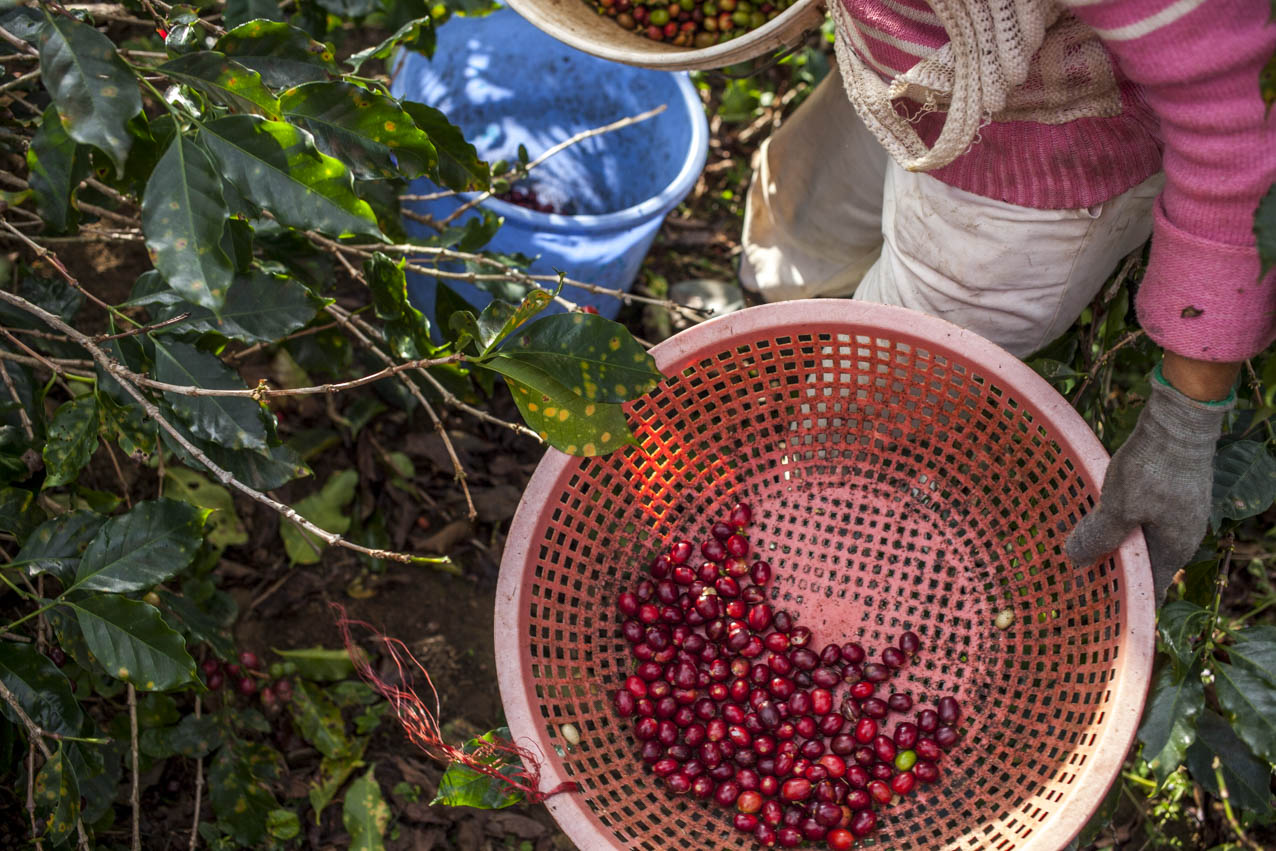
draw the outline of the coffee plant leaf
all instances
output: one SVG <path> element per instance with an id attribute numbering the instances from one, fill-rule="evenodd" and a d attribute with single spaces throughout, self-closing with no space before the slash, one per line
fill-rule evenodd
<path id="1" fill-rule="evenodd" d="M 279 808 L 269 812 L 267 816 L 267 832 L 272 838 L 283 841 L 288 841 L 297 837 L 300 832 L 300 824 L 297 814 L 290 810 Z"/>
<path id="2" fill-rule="evenodd" d="M 40 33 L 45 25 L 45 18 L 38 9 L 19 5 L 6 9 L 0 13 L 0 26 L 13 35 L 32 46 L 38 46 Z"/>
<path id="3" fill-rule="evenodd" d="M 1243 628 L 1234 634 L 1234 644 L 1227 648 L 1232 661 L 1250 669 L 1264 678 L 1269 684 L 1276 685 L 1276 627 L 1264 625 Z"/>
<path id="4" fill-rule="evenodd" d="M 287 120 L 311 132 L 320 151 L 347 164 L 356 178 L 365 179 L 400 177 L 414 178 L 437 169 L 437 154 L 431 141 L 396 100 L 343 81 L 326 81 L 304 84 L 287 90 L 280 96 L 280 106 Z"/>
<path id="5" fill-rule="evenodd" d="M 211 121 L 201 127 L 198 138 L 216 161 L 224 178 L 234 185 L 246 199 L 275 216 L 282 225 L 303 230 L 316 230 L 335 237 L 362 235 L 383 239 L 371 207 L 354 193 L 351 172 L 341 162 L 319 152 L 307 131 L 288 123 L 263 119 L 253 115 L 233 115 Z"/>
<path id="6" fill-rule="evenodd" d="M 38 812 L 44 814 L 44 839 L 57 846 L 75 833 L 80 813 L 81 796 L 75 770 L 65 755 L 67 743 L 60 741 L 54 755 L 44 763 L 35 779 L 35 796 Z"/>
<path id="7" fill-rule="evenodd" d="M 16 487 L 0 487 L 0 531 L 11 532 L 21 545 L 30 533 L 45 520 L 44 511 L 38 507 L 34 492 Z"/>
<path id="8" fill-rule="evenodd" d="M 65 586 L 69 586 L 73 581 L 82 554 L 90 542 L 99 532 L 107 518 L 97 512 L 85 510 L 76 510 L 59 515 L 47 521 L 34 530 L 11 564 L 23 566 L 28 576 L 33 578 L 42 573 L 54 575 Z"/>
<path id="9" fill-rule="evenodd" d="M 353 851 L 385 851 L 383 837 L 391 816 L 390 808 L 386 803 L 375 777 L 375 764 L 364 775 L 351 783 L 344 798 L 342 820 L 351 840 L 349 848 Z"/>
<path id="10" fill-rule="evenodd" d="M 66 743 L 66 752 L 70 765 L 74 768 L 83 802 L 80 816 L 86 824 L 96 824 L 113 805 L 122 774 L 122 756 L 130 748 L 127 740 L 117 739 L 105 744 L 70 742 Z M 97 728 L 92 727 L 81 731 L 82 735 L 101 737 Z"/>
<path id="11" fill-rule="evenodd" d="M 1211 794 L 1218 798 L 1220 790 L 1213 767 L 1213 761 L 1217 756 L 1232 805 L 1252 811 L 1260 817 L 1265 817 L 1272 812 L 1272 797 L 1270 789 L 1270 771 L 1267 765 L 1254 756 L 1225 719 L 1210 709 L 1202 711 L 1197 726 L 1197 739 L 1187 751 L 1186 762 L 1192 777 Z"/>
<path id="12" fill-rule="evenodd" d="M 367 15 L 377 8 L 379 4 L 378 0 L 315 0 L 318 5 L 335 15 L 342 18 L 359 18 Z"/>
<path id="13" fill-rule="evenodd" d="M 350 658 L 348 651 L 343 648 L 333 649 L 316 647 L 288 650 L 274 649 L 274 653 L 296 665 L 298 675 L 303 679 L 314 682 L 335 682 L 344 680 L 354 673 L 354 665 Z"/>
<path id="14" fill-rule="evenodd" d="M 179 134 L 171 143 L 151 174 L 142 201 L 142 225 L 148 251 L 155 266 L 172 288 L 189 301 L 215 311 L 221 308 L 234 273 L 233 265 L 221 245 L 229 211 L 222 194 L 222 181 L 208 155 L 191 140 Z"/>
<path id="15" fill-rule="evenodd" d="M 74 695 L 71 682 L 51 660 L 32 645 L 0 640 L 0 679 L 14 696 L 18 704 L 32 721 L 45 730 L 56 734 L 77 736 L 84 721 L 84 715 Z M 15 724 L 20 721 L 9 703 L 0 703 L 0 714 Z"/>
<path id="16" fill-rule="evenodd" d="M 1273 185 L 1264 195 L 1256 210 L 1253 229 L 1256 237 L 1261 267 L 1261 274 L 1265 276 L 1276 263 L 1276 185 Z"/>
<path id="17" fill-rule="evenodd" d="M 392 352 L 398 357 L 407 360 L 417 360 L 435 351 L 430 339 L 429 323 L 424 314 L 415 307 L 408 296 L 405 269 L 406 261 L 396 261 L 377 251 L 362 266 L 369 285 L 377 318 L 385 324 L 385 335 Z"/>
<path id="18" fill-rule="evenodd" d="M 43 457 L 47 473 L 44 484 L 46 488 L 59 486 L 74 481 L 97 449 L 100 424 L 95 395 L 89 394 L 60 404 L 49 425 L 47 440 L 43 449 Z"/>
<path id="19" fill-rule="evenodd" d="M 429 15 L 406 22 L 391 35 L 376 45 L 364 49 L 352 55 L 346 61 L 357 74 L 363 64 L 372 59 L 389 59 L 397 48 L 401 47 L 406 50 L 420 53 L 428 57 L 432 56 L 436 43 L 435 23 Z"/>
<path id="20" fill-rule="evenodd" d="M 210 511 L 205 538 L 217 551 L 246 543 L 249 539 L 248 533 L 235 508 L 233 497 L 227 488 L 211 481 L 203 474 L 178 466 L 168 466 L 165 471 L 165 481 L 169 487 L 168 494 L 193 506 Z"/>
<path id="21" fill-rule="evenodd" d="M 226 448 L 216 443 L 198 438 L 179 420 L 171 424 L 179 433 L 207 456 L 210 461 L 229 473 L 239 481 L 255 489 L 264 491 L 274 489 L 294 479 L 310 475 L 310 470 L 288 445 L 269 446 L 265 452 L 248 449 L 238 450 Z M 198 470 L 205 470 L 201 462 L 192 455 L 166 432 L 160 432 L 166 447 L 180 458 L 186 466 Z"/>
<path id="22" fill-rule="evenodd" d="M 1200 668 L 1196 665 L 1180 676 L 1172 666 L 1164 666 L 1153 682 L 1137 738 L 1143 743 L 1143 759 L 1149 763 L 1158 779 L 1162 783 L 1181 763 L 1187 750 L 1195 739 L 1196 720 L 1205 706 L 1204 688 L 1199 676 Z"/>
<path id="23" fill-rule="evenodd" d="M 69 601 L 65 604 L 74 612 L 88 649 L 105 671 L 118 680 L 130 682 L 143 691 L 166 690 L 195 680 L 195 663 L 187 651 L 181 636 L 164 622 L 158 610 L 148 604 L 110 593 Z"/>
<path id="24" fill-rule="evenodd" d="M 106 382 L 101 378 L 104 374 L 99 367 L 98 405 L 103 424 L 103 435 L 109 439 L 113 438 L 126 455 L 136 459 L 148 457 L 155 451 L 158 425 L 136 404 L 121 404 L 105 390 Z"/>
<path id="25" fill-rule="evenodd" d="M 194 396 L 164 390 L 164 396 L 177 414 L 188 423 L 191 430 L 198 437 L 215 442 L 228 449 L 251 449 L 263 451 L 268 449 L 266 432 L 259 403 L 245 396 Z M 229 368 L 217 357 L 178 341 L 155 336 L 155 379 L 170 384 L 210 389 L 246 389 L 239 374 Z"/>
<path id="26" fill-rule="evenodd" d="M 216 591 L 212 602 L 217 604 L 230 603 L 224 610 L 230 617 L 224 617 L 222 612 L 215 611 L 208 601 L 198 603 L 185 594 L 177 594 L 161 588 L 157 592 L 164 606 L 167 621 L 188 639 L 188 644 L 208 643 L 219 657 L 228 658 L 234 654 L 234 644 L 231 638 L 230 625 L 236 612 L 233 600 L 224 592 Z"/>
<path id="27" fill-rule="evenodd" d="M 352 518 L 343 511 L 353 498 L 358 481 L 358 471 L 349 469 L 332 474 L 318 493 L 314 493 L 297 502 L 293 507 L 301 516 L 329 532 L 344 534 L 349 528 Z M 289 522 L 284 522 L 279 528 L 287 554 L 294 564 L 317 564 L 322 550 L 326 545 L 324 541 Z"/>
<path id="28" fill-rule="evenodd" d="M 308 790 L 308 799 L 311 805 L 316 825 L 320 824 L 322 812 L 332 800 L 354 770 L 365 765 L 362 758 L 368 741 L 367 737 L 354 739 L 350 752 L 338 757 L 322 757 L 317 778 L 310 783 Z"/>
<path id="29" fill-rule="evenodd" d="M 177 336 L 210 333 L 247 343 L 270 343 L 306 326 L 329 300 L 314 295 L 308 287 L 291 277 L 270 274 L 254 268 L 235 275 L 220 311 L 216 314 L 206 308 L 178 299 L 170 301 L 160 292 L 151 297 L 152 302 L 164 301 L 159 305 L 152 305 L 150 309 L 158 322 L 184 314 L 189 314 L 188 318 L 167 326 L 155 333 Z"/>
<path id="30" fill-rule="evenodd" d="M 111 40 L 91 26 L 68 16 L 55 16 L 45 10 L 46 24 L 40 32 L 40 61 L 41 79 L 52 98 L 67 134 L 75 141 L 96 147 L 107 155 L 115 166 L 116 174 L 121 174 L 133 140 L 125 126 L 131 118 L 141 112 L 142 102 L 134 74 L 119 56 Z"/>
<path id="31" fill-rule="evenodd" d="M 1215 454 L 1212 500 L 1211 525 L 1217 532 L 1225 520 L 1241 520 L 1262 513 L 1276 501 L 1276 462 L 1264 444 L 1255 441 L 1241 440 L 1222 447 Z"/>
<path id="32" fill-rule="evenodd" d="M 89 544 L 79 562 L 75 582 L 68 590 L 90 590 L 120 593 L 147 590 L 175 575 L 189 564 L 203 542 L 203 528 L 210 511 L 178 500 L 161 499 L 139 503 L 126 514 L 110 518 Z"/>
<path id="33" fill-rule="evenodd" d="M 1227 715 L 1235 732 L 1255 754 L 1271 763 L 1276 763 L 1276 688 L 1247 668 L 1220 662 L 1213 664 L 1215 687 L 1221 707 Z"/>
<path id="34" fill-rule="evenodd" d="M 501 349 L 501 354 L 536 367 L 590 402 L 619 403 L 639 398 L 654 389 L 663 378 L 651 357 L 622 325 L 593 314 L 575 312 L 542 317 L 524 328 Z"/>
<path id="35" fill-rule="evenodd" d="M 449 189 L 460 192 L 489 190 L 491 183 L 491 167 L 478 156 L 477 149 L 465 139 L 460 129 L 450 122 L 442 111 L 427 105 L 411 101 L 404 101 L 402 106 L 413 119 L 415 124 L 428 135 L 438 154 L 437 171 L 429 176 L 435 182 Z"/>
<path id="36" fill-rule="evenodd" d="M 1176 600 L 1165 605 L 1158 614 L 1158 630 L 1167 648 L 1175 662 L 1176 671 L 1180 674 L 1191 665 L 1197 653 L 1193 645 L 1193 640 L 1198 639 L 1211 618 L 1210 612 L 1200 606 L 1184 600 Z"/>
<path id="37" fill-rule="evenodd" d="M 280 806 L 270 790 L 269 782 L 279 776 L 282 759 L 278 753 L 267 746 L 237 740 L 218 749 L 210 761 L 207 787 L 213 810 L 238 845 L 254 848 L 262 847 L 266 834 L 266 820 L 269 813 Z"/>
<path id="38" fill-rule="evenodd" d="M 524 793 L 509 783 L 478 771 L 460 762 L 452 762 L 440 780 L 437 793 L 430 805 L 467 806 L 482 809 L 500 809 L 520 803 L 524 800 Z M 498 741 L 507 743 L 511 740 L 508 728 L 501 727 L 467 742 L 462 750 L 483 764 L 496 767 L 500 775 L 514 779 L 520 777 L 523 770 L 518 758 L 511 759 L 508 754 L 491 750 L 490 745 Z"/>
<path id="39" fill-rule="evenodd" d="M 259 73 L 264 83 L 275 90 L 308 82 L 324 80 L 337 71 L 333 58 L 333 46 L 315 41 L 303 31 L 286 23 L 258 19 L 248 21 L 233 28 L 218 40 L 214 49 L 235 61 Z"/>
<path id="40" fill-rule="evenodd" d="M 167 34 L 164 38 L 165 50 L 172 56 L 186 55 L 200 50 L 203 46 L 206 34 L 200 25 L 197 11 L 188 5 L 172 5 L 164 16 Z"/>
<path id="41" fill-rule="evenodd" d="M 68 135 L 55 106 L 50 106 L 44 113 L 40 126 L 32 140 L 26 154 L 29 173 L 28 181 L 39 212 L 53 229 L 60 232 L 74 231 L 79 219 L 79 212 L 74 203 L 75 193 L 79 185 L 89 173 L 90 167 L 88 148 L 80 145 Z"/>
<path id="42" fill-rule="evenodd" d="M 140 738 L 141 750 L 153 758 L 161 759 L 176 755 L 192 759 L 198 759 L 206 756 L 221 746 L 223 738 L 216 716 L 208 715 L 197 717 L 189 713 L 175 725 L 144 730 Z"/>
<path id="43" fill-rule="evenodd" d="M 349 755 L 354 752 L 354 742 L 346 735 L 345 727 L 340 710 L 320 689 L 303 679 L 299 679 L 289 704 L 290 713 L 300 736 L 325 756 L 336 759 Z"/>
<path id="44" fill-rule="evenodd" d="M 617 404 L 591 402 L 577 395 L 544 372 L 515 358 L 499 355 L 484 362 L 483 366 L 504 376 L 517 406 L 527 425 L 549 444 L 570 455 L 593 456 L 606 454 L 623 446 L 635 443 L 622 407 Z"/>
<path id="45" fill-rule="evenodd" d="M 254 19 L 263 19 L 275 21 L 283 21 L 283 16 L 280 11 L 278 4 L 272 0 L 227 0 L 223 12 L 223 21 L 226 27 L 232 29 L 244 23 Z"/>
<path id="46" fill-rule="evenodd" d="M 513 332 L 522 326 L 551 303 L 556 293 L 544 289 L 536 288 L 529 291 L 516 306 L 500 300 L 491 301 L 481 312 L 477 320 L 482 346 L 481 354 L 485 356 L 507 339 Z"/>
<path id="47" fill-rule="evenodd" d="M 215 102 L 242 113 L 249 113 L 272 119 L 280 118 L 279 100 L 264 86 L 260 74 L 216 51 L 199 50 L 178 57 L 158 67 L 158 72 L 205 95 Z"/>

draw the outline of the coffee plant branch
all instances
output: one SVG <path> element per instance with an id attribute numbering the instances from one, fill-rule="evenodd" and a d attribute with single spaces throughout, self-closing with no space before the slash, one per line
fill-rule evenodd
<path id="1" fill-rule="evenodd" d="M 45 737 L 59 740 L 66 737 L 44 730 L 33 721 L 23 709 L 16 697 L 0 679 L 0 696 L 12 709 L 28 732 L 29 739 L 33 748 L 38 748 L 47 761 L 53 759 L 54 755 L 45 741 Z M 81 819 L 77 816 L 77 830 L 79 847 L 85 851 L 89 849 L 88 839 Z"/>
<path id="2" fill-rule="evenodd" d="M 365 547 L 354 543 L 307 520 L 292 508 L 241 482 L 232 474 L 215 463 L 171 424 L 138 387 L 135 379 L 141 378 L 111 357 L 95 344 L 91 338 L 73 328 L 55 315 L 17 295 L 0 289 L 0 299 L 28 312 L 69 337 L 88 352 L 101 367 L 111 374 L 156 424 L 222 484 L 233 487 L 250 498 L 272 509 L 306 532 L 332 546 L 337 546 L 378 559 L 386 559 L 404 563 L 425 563 L 437 565 L 451 565 L 447 556 L 427 557 Z M 165 384 L 147 379 L 148 386 Z M 167 385 L 174 388 L 182 385 Z"/>

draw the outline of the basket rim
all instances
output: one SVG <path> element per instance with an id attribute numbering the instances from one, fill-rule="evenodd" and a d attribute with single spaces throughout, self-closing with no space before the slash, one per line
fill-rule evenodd
<path id="1" fill-rule="evenodd" d="M 894 338 L 920 346 L 958 352 L 1017 393 L 1017 400 L 1058 430 L 1058 443 L 1071 453 L 1079 473 L 1097 492 L 1110 458 L 1085 421 L 1053 387 L 1017 357 L 984 338 L 947 321 L 904 308 L 845 299 L 807 299 L 763 305 L 717 317 L 690 327 L 649 350 L 661 372 L 670 375 L 729 346 L 734 338 L 763 331 L 806 333 L 815 327 L 846 326 L 846 334 L 888 333 Z M 1113 554 L 1124 577 L 1123 600 L 1130 635 L 1116 666 L 1108 715 L 1086 763 L 1073 782 L 1067 804 L 1037 826 L 1018 851 L 1058 851 L 1076 837 L 1099 808 L 1133 744 L 1150 684 L 1155 646 L 1155 609 L 1150 564 L 1142 531 L 1137 527 Z M 501 698 L 511 736 L 541 755 L 543 789 L 572 780 L 542 745 L 545 740 L 528 698 L 533 692 L 525 673 L 531 658 L 517 624 L 527 601 L 523 576 L 531 566 L 533 535 L 544 508 L 581 460 L 550 447 L 540 461 L 523 494 L 510 527 L 498 577 L 494 623 L 496 664 Z M 596 849 L 617 847 L 613 836 L 578 795 L 568 793 L 551 796 L 545 802 L 560 828 L 578 847 Z"/>
<path id="2" fill-rule="evenodd" d="M 508 6 L 544 32 L 578 50 L 606 60 L 658 70 L 679 71 L 717 69 L 752 59 L 785 46 L 817 21 L 823 21 L 825 14 L 820 0 L 798 0 L 770 21 L 738 38 L 706 48 L 675 48 L 662 42 L 646 41 L 635 38 L 633 47 L 624 47 L 580 36 L 563 26 L 554 10 L 535 0 L 507 0 Z"/>

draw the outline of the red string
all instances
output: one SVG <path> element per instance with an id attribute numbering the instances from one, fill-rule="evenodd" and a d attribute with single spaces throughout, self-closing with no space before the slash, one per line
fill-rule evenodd
<path id="1" fill-rule="evenodd" d="M 576 790 L 577 784 L 568 780 L 547 791 L 540 791 L 542 763 L 534 751 L 510 741 L 481 742 L 475 750 L 467 752 L 443 740 L 438 720 L 440 713 L 438 694 L 425 667 L 413 655 L 402 641 L 379 632 L 368 623 L 347 618 L 345 608 L 332 602 L 346 650 L 359 676 L 388 701 L 394 710 L 409 739 L 431 758 L 442 761 L 460 763 L 474 771 L 505 783 L 522 793 L 528 801 L 538 803 L 553 795 Z M 397 674 L 395 684 L 382 679 L 372 670 L 367 654 L 354 642 L 351 627 L 366 629 L 394 663 Z M 413 684 L 418 675 L 432 696 L 433 710 L 418 694 Z"/>

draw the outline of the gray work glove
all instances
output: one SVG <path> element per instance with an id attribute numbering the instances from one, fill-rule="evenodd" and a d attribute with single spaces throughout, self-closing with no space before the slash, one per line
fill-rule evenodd
<path id="1" fill-rule="evenodd" d="M 1117 548 L 1137 524 L 1142 526 L 1149 550 L 1157 607 L 1161 605 L 1175 573 L 1190 561 L 1205 533 L 1211 508 L 1214 452 L 1225 414 L 1235 406 L 1235 394 L 1220 402 L 1209 403 L 1192 400 L 1165 382 L 1158 367 L 1152 382 L 1152 393 L 1129 438 L 1113 457 L 1105 475 L 1098 506 L 1079 522 L 1065 544 L 1068 557 L 1079 566 L 1088 565 Z"/>

